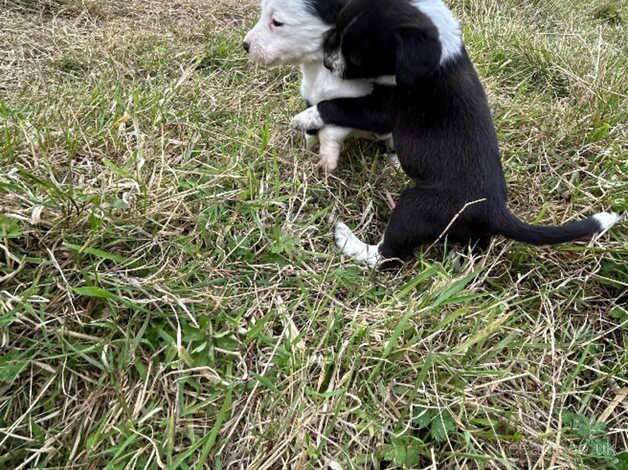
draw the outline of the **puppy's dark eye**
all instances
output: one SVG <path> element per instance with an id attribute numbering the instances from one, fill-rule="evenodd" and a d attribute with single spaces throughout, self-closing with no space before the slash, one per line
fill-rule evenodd
<path id="1" fill-rule="evenodd" d="M 272 21 L 272 25 L 275 27 L 280 27 L 284 25 L 284 23 L 278 21 L 273 19 Z"/>

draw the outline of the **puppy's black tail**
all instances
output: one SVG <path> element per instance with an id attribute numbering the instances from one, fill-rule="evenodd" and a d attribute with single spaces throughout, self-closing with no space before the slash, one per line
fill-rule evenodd
<path id="1" fill-rule="evenodd" d="M 518 241 L 538 245 L 545 245 L 562 243 L 571 241 L 591 238 L 594 234 L 605 232 L 611 228 L 620 218 L 618 214 L 604 212 L 596 214 L 586 219 L 557 226 L 543 226 L 527 224 L 515 216 L 507 207 L 502 207 L 495 215 L 491 223 L 492 229 L 496 233 Z"/>

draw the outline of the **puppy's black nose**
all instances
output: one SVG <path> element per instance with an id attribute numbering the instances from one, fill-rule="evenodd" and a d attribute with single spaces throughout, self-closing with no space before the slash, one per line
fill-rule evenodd
<path id="1" fill-rule="evenodd" d="M 333 71 L 332 63 L 328 57 L 329 56 L 324 56 L 323 64 L 328 70 Z"/>
<path id="2" fill-rule="evenodd" d="M 248 53 L 250 49 L 250 43 L 245 41 L 244 43 L 243 41 L 243 46 L 244 50 Z"/>

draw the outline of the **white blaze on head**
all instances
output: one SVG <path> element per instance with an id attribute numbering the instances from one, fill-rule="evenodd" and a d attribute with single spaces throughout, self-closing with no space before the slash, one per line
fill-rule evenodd
<path id="1" fill-rule="evenodd" d="M 299 64 L 322 60 L 322 40 L 324 33 L 331 27 L 308 8 L 305 0 L 261 0 L 261 15 L 259 21 L 246 35 L 244 42 L 248 44 L 251 60 L 259 64 L 267 66 L 283 64 Z M 278 22 L 282 26 L 278 26 L 272 22 Z"/>

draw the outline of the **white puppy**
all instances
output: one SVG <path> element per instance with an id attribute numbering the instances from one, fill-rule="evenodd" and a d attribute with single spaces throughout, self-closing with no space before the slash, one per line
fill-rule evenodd
<path id="1" fill-rule="evenodd" d="M 344 97 L 351 98 L 369 95 L 373 89 L 374 83 L 395 84 L 384 79 L 370 80 L 343 80 L 332 74 L 323 64 L 323 36 L 333 25 L 337 14 L 345 2 L 344 0 L 261 0 L 261 16 L 258 22 L 247 34 L 244 41 L 244 47 L 254 62 L 266 66 L 285 64 L 299 65 L 302 73 L 301 94 L 311 107 L 321 101 Z M 325 126 L 318 133 L 320 148 L 320 166 L 326 173 L 336 169 L 343 143 L 350 135 L 373 136 L 373 134 L 355 129 L 333 126 Z M 311 136 L 306 136 L 309 146 L 313 144 Z M 390 136 L 376 136 L 383 139 L 390 139 Z"/>

